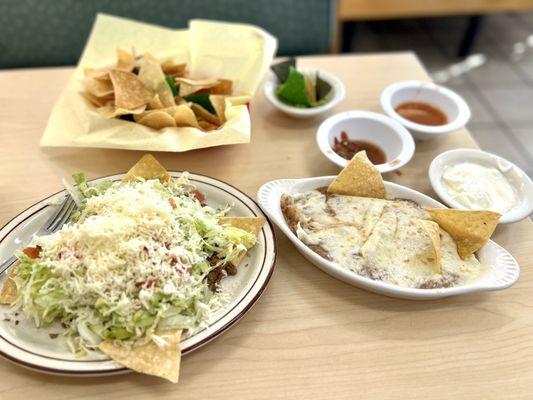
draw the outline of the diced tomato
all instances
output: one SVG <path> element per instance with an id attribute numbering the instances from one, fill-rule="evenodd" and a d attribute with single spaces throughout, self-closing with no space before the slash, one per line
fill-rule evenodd
<path id="1" fill-rule="evenodd" d="M 173 209 L 175 209 L 177 205 L 176 204 L 173 198 L 170 197 L 168 200 L 169 204 L 171 205 Z"/>
<path id="2" fill-rule="evenodd" d="M 348 142 L 348 136 L 346 132 L 344 131 L 342 131 L 341 134 L 341 141 L 344 142 Z"/>
<path id="3" fill-rule="evenodd" d="M 152 279 L 145 281 L 138 281 L 135 283 L 137 287 L 138 286 L 144 286 L 148 288 L 150 288 L 154 286 L 156 282 L 155 280 L 150 280 Z"/>
<path id="4" fill-rule="evenodd" d="M 37 246 L 35 247 L 28 247 L 23 250 L 23 253 L 29 257 L 33 259 L 37 259 L 40 255 L 41 249 L 41 247 Z"/>
<path id="5" fill-rule="evenodd" d="M 193 196 L 201 203 L 203 203 L 205 201 L 205 197 L 200 191 L 196 190 L 195 190 L 193 191 L 192 192 Z"/>

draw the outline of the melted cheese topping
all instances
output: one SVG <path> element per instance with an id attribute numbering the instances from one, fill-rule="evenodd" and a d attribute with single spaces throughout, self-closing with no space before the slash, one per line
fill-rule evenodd
<path id="1" fill-rule="evenodd" d="M 388 200 L 336 195 L 327 197 L 319 191 L 314 190 L 285 197 L 297 216 L 296 234 L 305 244 L 309 245 L 316 251 L 324 254 L 334 262 L 342 267 L 360 275 L 402 286 L 427 288 L 453 286 L 467 283 L 480 275 L 483 269 L 474 255 L 462 261 L 457 253 L 455 243 L 448 233 L 441 229 L 441 274 L 435 273 L 434 265 L 435 261 L 434 250 L 431 240 L 423 231 L 418 221 L 424 219 L 430 219 L 429 214 L 415 203 L 407 200 Z"/>

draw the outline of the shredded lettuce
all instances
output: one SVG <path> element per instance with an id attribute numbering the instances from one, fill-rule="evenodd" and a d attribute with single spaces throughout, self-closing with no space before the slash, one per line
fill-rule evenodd
<path id="1" fill-rule="evenodd" d="M 256 236 L 238 228 L 223 226 L 217 222 L 229 209 L 218 210 L 202 205 L 193 196 L 186 174 L 164 186 L 157 180 L 124 183 L 107 181 L 94 185 L 88 184 L 83 173 L 73 175 L 76 185 L 75 189 L 83 205 L 74 218 L 54 234 L 35 238 L 32 245 L 41 247 L 40 256 L 35 260 L 20 252 L 15 281 L 18 289 L 18 295 L 14 305 L 41 326 L 59 321 L 65 326 L 70 349 L 79 356 L 96 348 L 100 340 L 111 339 L 126 342 L 132 340 L 144 342 L 157 339 L 156 331 L 166 329 L 182 329 L 192 332 L 206 324 L 212 308 L 221 300 L 208 287 L 205 276 L 214 268 L 232 261 L 255 244 Z"/>
<path id="2" fill-rule="evenodd" d="M 113 182 L 109 180 L 105 180 L 97 184 L 88 185 L 85 174 L 83 172 L 79 172 L 72 175 L 72 177 L 76 183 L 76 187 L 81 197 L 85 200 L 93 196 L 99 195 L 105 192 L 113 183 Z"/>

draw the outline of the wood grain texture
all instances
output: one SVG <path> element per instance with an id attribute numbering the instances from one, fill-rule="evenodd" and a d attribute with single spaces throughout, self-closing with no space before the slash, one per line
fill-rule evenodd
<path id="1" fill-rule="evenodd" d="M 402 301 L 372 294 L 335 280 L 308 263 L 278 230 L 279 253 L 276 269 L 268 289 L 253 309 L 234 328 L 203 348 L 183 358 L 181 383 L 173 385 L 152 377 L 135 374 L 95 379 L 77 379 L 48 376 L 28 371 L 0 359 L 0 399 L 24 398 L 85 399 L 98 397 L 120 399 L 317 399 L 530 399 L 533 392 L 533 301 L 533 224 L 529 220 L 497 228 L 494 239 L 509 250 L 521 264 L 522 276 L 516 286 L 502 292 L 483 293 L 427 302 Z M 134 151 L 66 148 L 40 148 L 38 143 L 53 105 L 72 71 L 68 68 L 0 71 L 0 160 L 0 223 L 4 223 L 37 200 L 62 188 L 60 178 L 77 171 L 86 171 L 90 178 L 126 171 L 143 153 Z M 169 169 L 197 172 L 227 181 L 254 196 L 261 183 L 278 178 L 295 178 L 337 174 L 338 168 L 322 156 L 315 143 L 315 134 L 320 120 L 294 120 L 279 113 L 268 104 L 261 92 L 252 102 L 252 143 L 199 150 L 181 154 L 157 152 L 156 157 Z M 400 80 L 429 78 L 412 53 L 360 56 L 345 56 L 301 58 L 301 65 L 323 68 L 337 75 L 346 85 L 347 97 L 334 111 L 357 109 L 380 111 L 379 94 L 389 84 Z M 435 197 L 427 177 L 428 164 L 439 152 L 456 147 L 476 147 L 475 143 L 465 129 L 437 140 L 418 143 L 414 159 L 401 170 L 402 175 L 388 174 L 384 178 L 406 185 Z"/>
<path id="2" fill-rule="evenodd" d="M 527 0 L 422 0 L 338 0 L 337 13 L 338 21 L 404 18 L 426 17 L 451 15 L 486 14 L 502 12 L 514 12 L 525 11 L 533 9 L 533 0 Z"/>

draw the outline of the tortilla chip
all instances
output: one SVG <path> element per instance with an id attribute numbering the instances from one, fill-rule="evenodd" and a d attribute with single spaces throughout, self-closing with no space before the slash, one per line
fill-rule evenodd
<path id="1" fill-rule="evenodd" d="M 203 89 L 211 88 L 219 84 L 219 79 L 208 79 L 198 80 L 183 78 L 177 77 L 179 78 L 175 78 L 175 83 L 179 85 L 179 96 L 184 97 L 197 92 Z"/>
<path id="2" fill-rule="evenodd" d="M 84 74 L 86 78 L 90 78 L 102 81 L 110 81 L 109 70 L 110 69 L 105 68 L 99 69 L 89 68 L 85 68 L 84 70 Z"/>
<path id="3" fill-rule="evenodd" d="M 223 217 L 219 219 L 219 225 L 225 225 L 230 226 L 241 229 L 254 234 L 257 238 L 263 226 L 266 221 L 264 217 Z M 243 251 L 230 261 L 234 266 L 238 266 L 244 257 L 247 251 Z"/>
<path id="4" fill-rule="evenodd" d="M 186 105 L 180 105 L 176 110 L 173 116 L 176 123 L 176 126 L 181 127 L 193 127 L 198 129 L 202 129 L 201 128 L 194 113 L 190 107 Z"/>
<path id="5" fill-rule="evenodd" d="M 197 117 L 202 119 L 212 124 L 217 126 L 217 127 L 221 125 L 218 117 L 210 112 L 200 105 L 196 103 L 192 103 L 191 108 Z"/>
<path id="6" fill-rule="evenodd" d="M 108 96 L 114 93 L 113 85 L 110 81 L 98 80 L 90 78 L 86 78 L 83 82 L 85 88 L 87 92 L 94 96 L 99 98 L 103 97 Z"/>
<path id="7" fill-rule="evenodd" d="M 225 123 L 226 121 L 225 113 L 226 105 L 225 100 L 225 96 L 219 95 L 210 95 L 209 99 L 215 111 L 221 125 Z"/>
<path id="8" fill-rule="evenodd" d="M 96 110 L 103 118 L 110 119 L 118 116 L 131 114 L 135 115 L 143 112 L 147 106 L 143 105 L 135 109 L 129 110 L 127 109 L 117 108 L 111 104 L 106 104 L 105 106 L 99 107 Z"/>
<path id="9" fill-rule="evenodd" d="M 180 77 L 184 75 L 186 68 L 187 64 L 186 63 L 178 64 L 171 60 L 165 60 L 161 65 L 162 70 L 165 75 L 169 75 L 177 77 Z"/>
<path id="10" fill-rule="evenodd" d="M 135 371 L 145 374 L 152 375 L 166 379 L 174 383 L 178 382 L 179 378 L 181 355 L 180 341 L 182 330 L 159 332 L 158 335 L 168 343 L 164 347 L 160 347 L 152 341 L 142 345 L 128 347 L 115 344 L 113 340 L 105 340 L 99 344 L 99 349 L 115 361 Z"/>
<path id="11" fill-rule="evenodd" d="M 307 94 L 308 98 L 311 103 L 312 104 L 316 102 L 317 100 L 315 83 L 311 77 L 307 75 L 304 75 L 305 90 Z"/>
<path id="12" fill-rule="evenodd" d="M 211 123 L 207 121 L 203 120 L 199 120 L 198 122 L 200 129 L 206 132 L 212 131 L 218 129 L 218 126 Z"/>
<path id="13" fill-rule="evenodd" d="M 95 96 L 92 94 L 86 91 L 82 92 L 80 92 L 83 97 L 90 102 L 93 106 L 98 107 L 102 107 L 114 101 L 114 93 L 112 93 L 106 96 L 100 97 Z"/>
<path id="14" fill-rule="evenodd" d="M 482 247 L 487 242 L 494 231 L 501 215 L 495 212 L 482 210 L 478 211 L 447 209 L 428 209 L 429 214 L 440 226 L 443 229 L 450 234 L 456 243 L 459 256 L 464 260 Z"/>
<path id="15" fill-rule="evenodd" d="M 263 226 L 266 221 L 264 217 L 223 217 L 218 220 L 221 225 L 227 225 L 241 229 L 254 234 L 257 236 L 260 232 Z"/>
<path id="16" fill-rule="evenodd" d="M 164 107 L 169 107 L 175 105 L 174 97 L 171 89 L 167 82 L 159 61 L 149 54 L 145 54 L 140 63 L 138 76 L 141 82 L 160 96 L 159 98 Z"/>
<path id="17" fill-rule="evenodd" d="M 143 84 L 143 82 L 135 75 L 133 73 L 120 70 L 112 70 L 110 73 L 111 80 L 113 84 L 115 95 L 115 104 L 117 108 L 119 108 L 131 110 L 147 104 L 153 99 L 155 93 Z"/>
<path id="18" fill-rule="evenodd" d="M 179 106 L 172 106 L 170 107 L 166 107 L 158 109 L 151 110 L 147 110 L 134 116 L 135 123 L 136 122 L 137 122 L 146 116 L 154 112 L 155 111 L 159 111 L 167 113 L 169 116 L 173 117 Z"/>
<path id="19" fill-rule="evenodd" d="M 317 72 L 315 82 L 316 96 L 316 100 L 320 102 L 322 100 L 326 99 L 331 92 L 332 91 L 332 87 L 330 83 L 325 80 L 320 76 L 319 72 Z"/>
<path id="20" fill-rule="evenodd" d="M 152 179 L 157 178 L 163 183 L 167 183 L 170 181 L 171 177 L 167 170 L 158 162 L 154 156 L 150 154 L 146 154 L 131 168 L 122 180 L 124 182 L 139 180 L 139 178 L 146 179 Z"/>
<path id="21" fill-rule="evenodd" d="M 16 284 L 14 280 L 16 268 L 12 268 L 9 274 L 6 278 L 3 284 L 2 288 L 0 292 L 0 304 L 10 305 L 16 300 L 17 294 L 17 288 Z"/>
<path id="22" fill-rule="evenodd" d="M 154 110 L 143 117 L 137 121 L 138 123 L 149 127 L 158 130 L 168 127 L 176 127 L 176 123 L 173 117 L 166 112 L 161 110 Z"/>
<path id="23" fill-rule="evenodd" d="M 242 105 L 246 105 L 249 103 L 250 99 L 250 97 L 248 96 L 234 96 L 232 97 L 227 97 L 226 99 L 231 105 L 235 106 Z"/>
<path id="24" fill-rule="evenodd" d="M 135 65 L 135 53 L 133 48 L 131 53 L 130 53 L 126 51 L 119 48 L 117 48 L 117 61 L 116 68 L 122 70 L 129 72 L 130 72 L 134 69 Z"/>
<path id="25" fill-rule="evenodd" d="M 148 103 L 148 108 L 151 109 L 160 109 L 164 108 L 164 107 L 160 99 L 158 94 L 156 94 L 152 100 Z"/>
<path id="26" fill-rule="evenodd" d="M 216 85 L 210 88 L 200 90 L 199 93 L 206 93 L 216 95 L 231 95 L 233 90 L 232 85 L 232 80 L 220 79 Z"/>
<path id="27" fill-rule="evenodd" d="M 365 151 L 360 151 L 354 156 L 348 164 L 339 174 L 329 186 L 326 192 L 337 194 L 363 197 L 378 198 L 382 199 L 386 198 L 386 193 L 383 181 L 381 175 L 368 158 Z"/>
<path id="28" fill-rule="evenodd" d="M 431 264 L 436 274 L 441 274 L 441 261 L 440 238 L 440 230 L 439 225 L 435 222 L 427 220 L 419 220 L 420 224 L 424 232 L 430 239 L 432 243 L 434 254 L 434 262 Z"/>
<path id="29" fill-rule="evenodd" d="M 188 104 L 189 102 L 186 100 L 178 96 L 175 96 L 175 101 L 176 105 Z"/>

